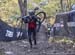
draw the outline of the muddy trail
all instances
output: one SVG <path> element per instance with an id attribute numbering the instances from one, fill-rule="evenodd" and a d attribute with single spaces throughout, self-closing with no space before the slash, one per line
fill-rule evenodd
<path id="1" fill-rule="evenodd" d="M 42 25 L 40 30 L 41 31 L 37 33 L 37 45 L 35 46 L 33 46 L 32 50 L 29 46 L 29 43 L 27 39 L 23 40 L 14 41 L 10 42 L 0 42 L 0 55 L 75 55 L 75 47 L 74 47 L 70 45 L 66 45 L 59 43 L 53 43 L 55 42 L 49 43 L 48 41 L 46 33 L 46 28 Z"/>

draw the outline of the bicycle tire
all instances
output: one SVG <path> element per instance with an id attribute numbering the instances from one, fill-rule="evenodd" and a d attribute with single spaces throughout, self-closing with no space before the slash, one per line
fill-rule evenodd
<path id="1" fill-rule="evenodd" d="M 16 23 L 19 22 L 17 26 L 16 24 L 17 28 L 21 29 L 20 30 L 20 32 L 22 32 L 23 24 L 22 18 L 20 18 L 16 20 Z M 22 36 L 19 36 L 18 40 L 19 39 L 20 40 Z M 21 34 L 20 33 L 20 35 L 21 35 Z"/>
<path id="2" fill-rule="evenodd" d="M 42 11 L 36 14 L 36 16 L 37 16 L 41 23 L 46 19 L 46 13 Z M 43 14 L 44 16 L 42 20 L 40 17 L 38 17 L 38 16 L 39 14 Z"/>

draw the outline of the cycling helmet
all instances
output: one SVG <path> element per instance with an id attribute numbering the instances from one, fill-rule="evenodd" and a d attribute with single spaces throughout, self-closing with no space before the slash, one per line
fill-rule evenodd
<path id="1" fill-rule="evenodd" d="M 29 12 L 29 16 L 30 14 L 31 16 L 36 14 L 35 13 L 33 10 L 30 10 Z"/>

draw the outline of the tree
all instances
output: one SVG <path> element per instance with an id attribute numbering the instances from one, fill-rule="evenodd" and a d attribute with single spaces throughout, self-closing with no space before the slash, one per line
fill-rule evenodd
<path id="1" fill-rule="evenodd" d="M 22 17 L 26 15 L 27 15 L 27 0 L 18 0 L 19 8 L 20 6 L 21 15 Z"/>
<path id="2" fill-rule="evenodd" d="M 0 0 L 0 15 L 2 19 L 3 20 L 7 20 L 8 19 L 12 16 L 14 16 L 20 14 L 19 12 L 18 3 L 17 5 L 17 0 Z"/>

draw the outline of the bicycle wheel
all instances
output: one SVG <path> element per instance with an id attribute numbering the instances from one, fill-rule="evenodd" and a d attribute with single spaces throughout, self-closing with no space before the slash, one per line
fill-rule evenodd
<path id="1" fill-rule="evenodd" d="M 23 27 L 23 23 L 22 18 L 18 18 L 16 21 L 16 27 L 17 33 L 19 30 L 20 33 L 17 39 L 20 39 L 18 40 L 22 39 L 22 35 L 21 34 Z"/>
<path id="2" fill-rule="evenodd" d="M 16 20 L 16 27 L 18 28 L 22 28 L 22 19 L 20 18 Z"/>
<path id="3" fill-rule="evenodd" d="M 42 11 L 42 12 L 37 13 L 36 15 L 41 23 L 46 19 L 46 13 Z"/>
<path id="4" fill-rule="evenodd" d="M 46 17 L 46 13 L 44 12 L 40 12 L 36 14 L 38 21 L 39 21 L 37 25 L 37 32 L 39 32 L 42 22 L 44 21 Z"/>

